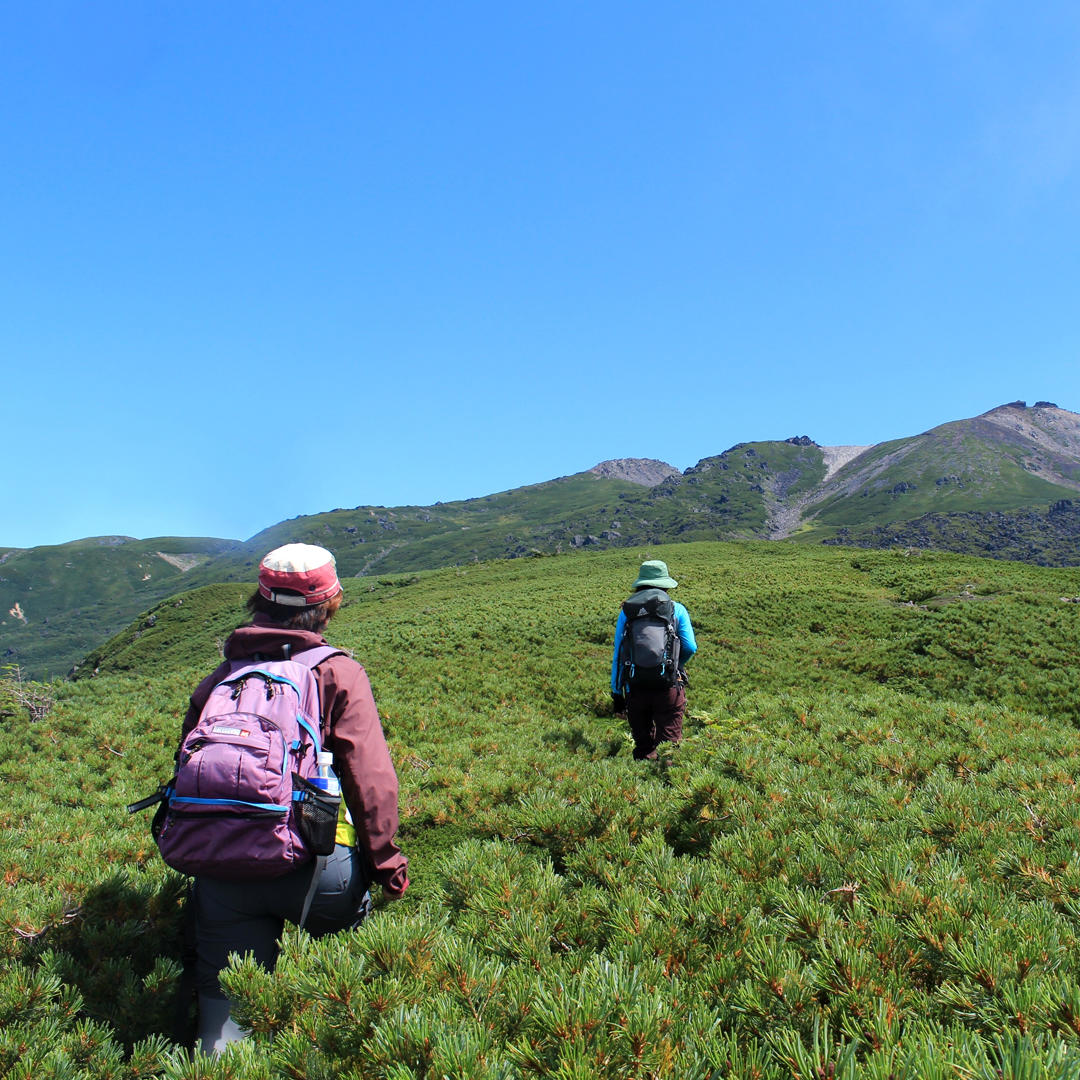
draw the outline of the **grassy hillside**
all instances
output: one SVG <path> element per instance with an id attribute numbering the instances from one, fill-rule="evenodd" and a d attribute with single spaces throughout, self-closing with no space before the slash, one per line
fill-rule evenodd
<path id="1" fill-rule="evenodd" d="M 621 538 L 629 544 L 715 539 L 719 537 L 744 539 L 765 538 L 771 535 L 777 507 L 794 504 L 818 485 L 826 473 L 821 450 L 817 445 L 790 441 L 742 442 L 719 456 L 704 459 L 679 477 L 672 478 L 645 493 L 624 498 L 620 514 Z"/>
<path id="2" fill-rule="evenodd" d="M 279 544 L 297 540 L 325 545 L 335 551 L 342 574 L 353 576 L 405 572 L 536 553 L 555 554 L 580 548 L 601 549 L 680 540 L 760 537 L 767 533 L 770 502 L 810 490 L 825 475 L 820 447 L 782 442 L 743 443 L 651 488 L 588 472 L 480 498 L 425 507 L 359 508 L 297 518 L 264 531 L 191 579 L 208 580 L 208 574 L 254 577 L 259 557 Z"/>
<path id="3" fill-rule="evenodd" d="M 37 677 L 61 674 L 157 600 L 180 589 L 225 582 L 253 581 L 264 552 L 290 540 L 318 543 L 334 550 L 342 576 L 371 578 L 503 558 L 692 541 L 793 538 L 802 543 L 845 541 L 864 546 L 922 546 L 1056 565 L 1078 562 L 1080 520 L 1046 511 L 1080 492 L 1080 416 L 1043 401 L 1030 408 L 1016 401 L 969 420 L 947 423 L 924 434 L 871 447 L 833 474 L 826 469 L 826 452 L 807 438 L 743 443 L 662 480 L 670 466 L 648 461 L 609 462 L 590 471 L 487 496 L 425 507 L 362 506 L 295 518 L 272 526 L 244 542 L 195 540 L 141 541 L 106 537 L 57 547 L 0 552 L 0 617 L 0 656 Z"/>
<path id="4" fill-rule="evenodd" d="M 587 528 L 593 525 L 597 508 L 641 492 L 641 486 L 624 480 L 587 472 L 483 497 L 422 507 L 359 507 L 294 518 L 264 530 L 203 571 L 191 575 L 199 583 L 227 579 L 254 580 L 258 560 L 270 549 L 287 542 L 308 542 L 330 547 L 335 553 L 342 576 L 370 576 L 529 554 L 534 550 L 552 552 L 582 546 Z"/>
<path id="5" fill-rule="evenodd" d="M 229 983 L 257 1037 L 212 1065 L 185 1066 L 163 1039 L 176 972 L 179 879 L 161 865 L 142 821 L 122 810 L 166 774 L 187 692 L 217 658 L 217 641 L 238 617 L 245 588 L 208 589 L 165 603 L 99 652 L 97 677 L 64 687 L 56 713 L 31 728 L 8 719 L 0 729 L 0 857 L 5 875 L 0 1002 L 0 1075 L 37 1076 L 671 1077 L 1075 1077 L 1080 1069 L 1079 675 L 1074 660 L 1080 620 L 1080 573 L 958 557 L 752 544 L 692 544 L 474 565 L 435 573 L 353 581 L 330 636 L 367 663 L 400 774 L 403 830 L 414 888 L 356 932 L 319 942 L 292 933 L 273 976 L 238 964 Z M 633 763 L 623 723 L 609 715 L 607 685 L 614 614 L 643 556 L 667 558 L 699 631 L 685 744 L 656 763 Z"/>
<path id="6" fill-rule="evenodd" d="M 36 677 L 63 676 L 82 659 L 92 645 L 111 635 L 159 599 L 186 588 L 187 575 L 235 546 L 235 541 L 207 538 L 156 538 L 142 541 L 126 537 L 96 537 L 66 544 L 11 551 L 0 555 L 0 655 L 5 663 L 17 663 Z"/>

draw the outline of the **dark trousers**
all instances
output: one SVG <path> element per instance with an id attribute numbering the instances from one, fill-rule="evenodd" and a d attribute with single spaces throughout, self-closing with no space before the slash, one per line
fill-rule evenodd
<path id="1" fill-rule="evenodd" d="M 229 952 L 251 953 L 259 964 L 272 970 L 278 957 L 278 942 L 286 921 L 299 922 L 311 881 L 312 868 L 303 867 L 282 877 L 266 881 L 237 883 L 198 878 L 195 884 L 197 981 L 199 995 L 225 998 L 216 976 L 226 965 Z M 367 910 L 369 877 L 366 857 L 356 849 L 338 844 L 328 858 L 312 901 L 305 927 L 313 937 L 346 929 L 360 922 Z"/>
<path id="2" fill-rule="evenodd" d="M 627 714 L 631 732 L 635 745 L 633 756 L 638 760 L 655 758 L 657 746 L 663 742 L 681 742 L 686 701 L 685 687 L 681 684 L 671 688 L 655 690 L 636 690 L 627 697 Z"/>

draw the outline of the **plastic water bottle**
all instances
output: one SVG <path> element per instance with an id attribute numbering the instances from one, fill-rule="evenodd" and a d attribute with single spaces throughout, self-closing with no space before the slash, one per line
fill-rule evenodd
<path id="1" fill-rule="evenodd" d="M 340 796 L 341 790 L 340 783 L 332 768 L 333 756 L 331 752 L 321 750 L 317 757 L 317 775 L 310 780 L 315 786 L 327 791 L 331 795 Z"/>

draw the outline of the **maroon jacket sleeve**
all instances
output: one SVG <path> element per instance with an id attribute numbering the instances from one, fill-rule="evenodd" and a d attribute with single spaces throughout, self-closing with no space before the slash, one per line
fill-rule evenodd
<path id="1" fill-rule="evenodd" d="M 399 823 L 398 799 L 399 787 L 367 675 L 362 666 L 351 658 L 338 654 L 316 667 L 323 713 L 324 743 L 334 754 L 345 799 L 356 828 L 359 844 L 370 855 L 375 879 L 389 895 L 400 896 L 408 886 L 407 860 L 394 839 Z"/>

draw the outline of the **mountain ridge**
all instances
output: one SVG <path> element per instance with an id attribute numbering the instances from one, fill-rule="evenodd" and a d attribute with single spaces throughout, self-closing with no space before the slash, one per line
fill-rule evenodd
<path id="1" fill-rule="evenodd" d="M 1080 563 L 1080 516 L 1069 513 L 1074 497 L 1080 502 L 1080 416 L 1043 400 L 1030 407 L 1017 400 L 964 420 L 948 421 L 917 435 L 865 446 L 821 446 L 807 435 L 737 444 L 682 471 L 651 458 L 611 458 L 579 473 L 484 496 L 428 506 L 362 506 L 301 516 L 273 524 L 247 540 L 170 537 L 145 540 L 109 535 L 31 549 L 0 548 L 0 663 L 19 663 L 33 676 L 68 669 L 100 641 L 171 593 L 216 583 L 254 581 L 264 551 L 289 541 L 319 543 L 335 552 L 341 577 L 365 577 L 408 573 L 487 560 L 702 540 L 787 540 L 800 543 L 848 543 L 854 546 L 915 545 L 1061 566 Z"/>

